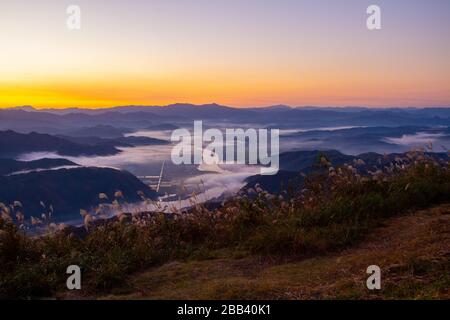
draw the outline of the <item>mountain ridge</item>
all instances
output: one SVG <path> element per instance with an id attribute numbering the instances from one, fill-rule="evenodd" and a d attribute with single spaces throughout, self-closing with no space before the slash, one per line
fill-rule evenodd
<path id="1" fill-rule="evenodd" d="M 121 191 L 125 200 L 129 203 L 143 201 L 137 192 L 142 192 L 148 199 L 155 199 L 158 194 L 129 172 L 110 168 L 80 167 L 79 168 L 63 169 L 34 172 L 9 176 L 0 176 L 0 203 L 11 204 L 17 201 L 21 201 L 23 213 L 27 218 L 32 216 L 40 217 L 44 209 L 40 203 L 42 202 L 53 207 L 55 221 L 65 221 L 75 219 L 80 219 L 79 210 L 84 209 L 89 210 L 103 201 L 99 197 L 99 193 L 104 193 L 113 200 L 116 191 Z"/>
<path id="2" fill-rule="evenodd" d="M 59 137 L 50 135 L 33 132 L 26 134 L 18 133 L 12 130 L 5 131 L 0 131 L 0 157 L 9 158 L 25 153 L 34 152 L 55 152 L 62 156 L 97 155 L 113 155 L 121 152 L 113 146 L 103 145 L 91 146 L 93 145 L 83 145 L 72 142 Z"/>

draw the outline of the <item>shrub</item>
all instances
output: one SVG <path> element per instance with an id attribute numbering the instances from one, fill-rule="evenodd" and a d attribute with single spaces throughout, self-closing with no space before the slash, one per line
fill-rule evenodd
<path id="1" fill-rule="evenodd" d="M 65 231 L 31 238 L 8 220 L 0 219 L 0 297 L 20 298 L 49 296 L 65 287 L 66 267 L 72 264 L 79 265 L 83 271 L 83 290 L 107 290 L 121 284 L 128 274 L 152 266 L 173 260 L 211 257 L 214 250 L 228 249 L 241 252 L 245 250 L 254 254 L 295 256 L 319 254 L 345 247 L 360 239 L 383 219 L 410 210 L 450 201 L 450 173 L 448 165 L 439 165 L 427 160 L 419 162 L 412 161 L 410 167 L 394 172 L 376 174 L 369 178 L 360 175 L 352 168 L 346 167 L 319 171 L 307 178 L 304 186 L 298 188 L 292 197 L 287 198 L 271 195 L 261 190 L 255 195 L 230 200 L 221 207 L 211 211 L 199 205 L 184 213 L 176 212 L 171 215 L 153 213 L 134 216 L 132 222 L 119 219 L 90 229 L 86 236 L 81 238 Z"/>

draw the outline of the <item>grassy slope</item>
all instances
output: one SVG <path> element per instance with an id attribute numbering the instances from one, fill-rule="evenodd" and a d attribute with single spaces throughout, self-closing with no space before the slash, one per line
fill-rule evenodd
<path id="1" fill-rule="evenodd" d="M 218 258 L 212 260 L 179 262 L 173 262 L 130 277 L 125 286 L 118 288 L 111 295 L 100 297 L 104 299 L 314 299 L 347 298 L 355 299 L 394 298 L 431 298 L 450 299 L 450 204 L 386 220 L 384 225 L 376 229 L 360 244 L 339 253 L 292 262 L 255 257 L 237 258 L 236 253 L 222 252 Z M 365 289 L 366 267 L 373 264 L 379 265 L 382 270 L 382 290 L 378 292 L 371 292 Z M 235 258 L 226 258 L 234 254 Z"/>
<path id="2" fill-rule="evenodd" d="M 38 239 L 30 239 L 12 223 L 14 215 L 4 205 L 0 226 L 0 296 L 18 298 L 42 297 L 81 298 L 89 297 L 116 298 L 295 298 L 371 298 L 364 288 L 367 266 L 377 264 L 381 266 L 385 276 L 384 291 L 374 296 L 388 298 L 447 297 L 449 267 L 448 214 L 448 207 L 441 206 L 433 213 L 416 212 L 408 218 L 407 213 L 443 204 L 450 204 L 450 172 L 446 166 L 438 164 L 421 154 L 414 153 L 387 168 L 386 172 L 374 173 L 372 178 L 362 177 L 352 167 L 330 168 L 309 177 L 303 188 L 290 198 L 277 197 L 255 189 L 252 197 L 237 197 L 213 211 L 198 205 L 189 212 L 175 212 L 172 219 L 160 214 L 134 216 L 131 222 L 119 219 L 101 227 L 85 226 L 91 231 L 83 238 L 74 237 L 70 230 L 56 231 Z M 72 264 L 78 264 L 83 270 L 83 290 L 74 297 L 66 291 L 66 267 Z M 379 229 L 382 222 L 386 229 Z"/>

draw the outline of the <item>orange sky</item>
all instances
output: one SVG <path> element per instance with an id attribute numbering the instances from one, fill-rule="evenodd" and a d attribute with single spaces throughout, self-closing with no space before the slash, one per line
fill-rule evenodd
<path id="1" fill-rule="evenodd" d="M 65 29 L 65 6 L 61 1 L 45 0 L 38 6 L 30 0 L 9 1 L 0 13 L 0 36 L 2 40 L 0 72 L 0 108 L 27 105 L 38 107 L 107 107 L 119 105 L 163 105 L 180 102 L 200 104 L 213 102 L 238 107 L 250 107 L 283 104 L 291 105 L 342 106 L 352 105 L 380 107 L 401 106 L 450 106 L 450 44 L 445 40 L 450 29 L 450 6 L 448 1 L 379 1 L 383 11 L 383 30 L 369 32 L 365 26 L 367 2 L 351 0 L 339 4 L 328 0 L 311 1 L 269 0 L 262 5 L 257 0 L 217 2 L 198 0 L 143 1 L 133 0 L 126 6 L 122 1 L 79 0 L 83 19 L 82 30 L 75 32 Z"/>

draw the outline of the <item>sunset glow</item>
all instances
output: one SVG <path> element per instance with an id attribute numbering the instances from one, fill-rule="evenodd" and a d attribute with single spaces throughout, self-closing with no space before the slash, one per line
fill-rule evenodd
<path id="1" fill-rule="evenodd" d="M 121 1 L 76 1 L 82 9 L 82 31 L 69 31 L 65 27 L 67 1 L 45 0 L 40 7 L 27 8 L 28 1 L 20 0 L 3 4 L 0 13 L 0 33 L 2 40 L 0 75 L 0 108 L 29 105 L 39 108 L 52 107 L 60 108 L 77 106 L 97 108 L 121 105 L 162 105 L 180 102 L 201 104 L 214 102 L 239 107 L 252 107 L 278 104 L 330 106 L 356 105 L 377 107 L 418 106 L 450 106 L 450 44 L 446 39 L 450 26 L 450 3 L 446 1 L 378 1 L 383 11 L 383 29 L 370 32 L 365 26 L 367 1 L 264 1 L 156 1 L 129 1 L 125 4 Z"/>

